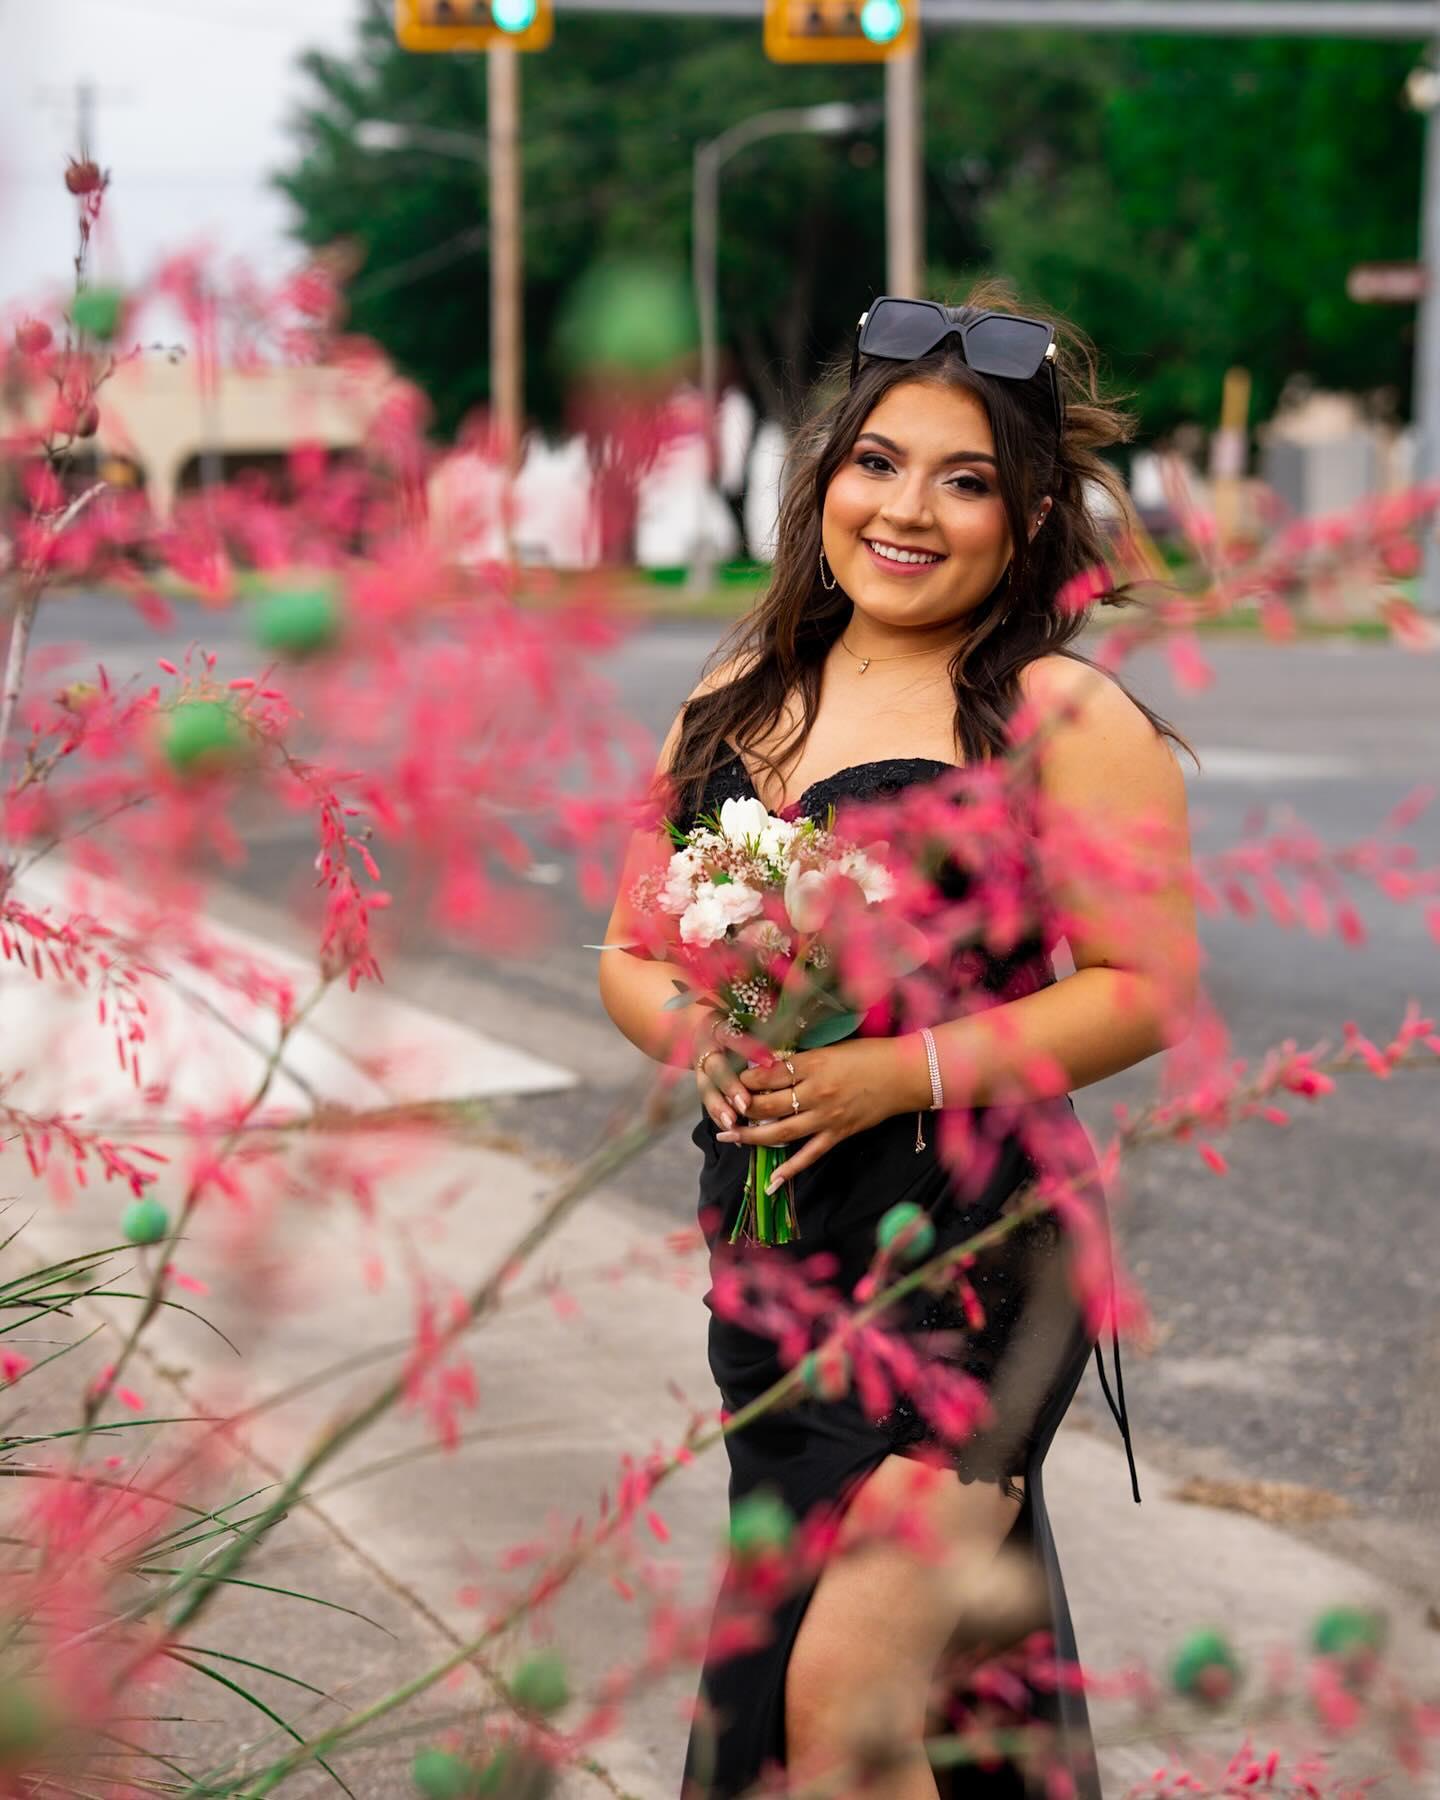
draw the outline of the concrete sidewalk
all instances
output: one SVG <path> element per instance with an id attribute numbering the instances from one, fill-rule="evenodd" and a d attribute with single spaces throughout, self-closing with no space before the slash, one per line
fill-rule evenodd
<path id="1" fill-rule="evenodd" d="M 461 1427 L 481 1434 L 457 1449 L 359 1471 L 429 1444 L 433 1434 L 415 1413 L 393 1413 L 316 1481 L 317 1498 L 283 1523 L 251 1572 L 360 1609 L 398 1634 L 392 1641 L 345 1615 L 232 1590 L 197 1635 L 345 1692 L 345 1706 L 364 1705 L 473 1632 L 478 1613 L 524 1576 L 498 1574 L 496 1560 L 508 1547 L 594 1519 L 601 1490 L 613 1491 L 622 1456 L 677 1442 L 690 1406 L 715 1404 L 704 1352 L 706 1278 L 699 1259 L 658 1258 L 657 1273 L 604 1277 L 633 1254 L 664 1251 L 659 1216 L 614 1192 L 585 1201 L 516 1285 L 512 1302 L 469 1342 L 480 1402 Z M 432 1159 L 400 1157 L 377 1185 L 375 1241 L 338 1193 L 288 1201 L 254 1234 L 217 1198 L 175 1260 L 210 1292 L 176 1295 L 198 1313 L 163 1312 L 127 1377 L 152 1414 L 177 1414 L 223 1378 L 253 1397 L 294 1383 L 343 1357 L 409 1338 L 414 1326 L 409 1285 L 393 1246 L 403 1236 L 443 1291 L 473 1286 L 532 1216 L 550 1180 L 516 1158 L 480 1145 L 452 1145 Z M 1432 1694 L 1440 1672 L 1440 1640 L 1426 1628 L 1414 1598 L 1275 1527 L 1167 1499 L 1165 1474 L 1141 1463 L 1144 1506 L 1133 1506 L 1119 1441 L 1067 1425 L 1050 1454 L 1047 1489 L 1086 1664 L 1107 1671 L 1138 1657 L 1162 1669 L 1180 1636 L 1198 1624 L 1222 1625 L 1256 1668 L 1263 1646 L 1300 1642 L 1319 1609 L 1342 1601 L 1388 1610 L 1400 1666 Z M 627 1579 L 642 1588 L 644 1561 L 684 1599 L 703 1601 L 716 1574 L 725 1513 L 723 1449 L 673 1478 L 656 1502 L 670 1541 L 639 1533 Z M 601 1565 L 578 1577 L 545 1612 L 544 1637 L 563 1647 L 581 1693 L 617 1664 L 643 1654 L 646 1605 L 621 1599 Z M 687 1666 L 643 1694 L 597 1753 L 623 1791 L 648 1798 L 676 1795 L 695 1671 Z M 396 1366 L 392 1357 L 263 1416 L 248 1433 L 259 1483 L 290 1463 L 324 1424 Z M 65 1212 L 38 1192 L 18 1248 L 37 1263 L 118 1239 L 119 1190 L 89 1189 Z M 359 1795 L 406 1796 L 411 1745 L 392 1745 L 336 1765 Z M 261 1721 L 200 1695 L 207 1728 L 186 1740 L 196 1757 L 260 1735 Z M 1115 1795 L 1157 1766 L 1157 1747 L 1130 1743 L 1104 1751 L 1108 1793 Z M 309 1732 L 340 1715 L 269 1685 L 266 1697 Z M 541 1275 L 560 1277 L 578 1304 L 569 1317 L 536 1290 Z M 75 1328 L 95 1312 L 122 1326 L 132 1305 L 108 1299 L 78 1305 Z M 365 1256 L 383 1241 L 390 1275 L 376 1291 L 366 1289 Z M 65 1360 L 45 1372 L 51 1396 L 74 1395 L 76 1378 Z M 470 1675 L 433 1705 L 475 1704 L 484 1686 Z M 314 1770 L 283 1791 L 316 1795 L 333 1784 Z M 119 1343 L 106 1332 L 83 1352 L 98 1367 Z M 574 1775 L 566 1793 L 599 1792 L 594 1777 Z M 151 1252 L 132 1252 L 117 1262 L 143 1265 Z M 515 1642 L 501 1662 L 511 1667 L 525 1646 Z"/>

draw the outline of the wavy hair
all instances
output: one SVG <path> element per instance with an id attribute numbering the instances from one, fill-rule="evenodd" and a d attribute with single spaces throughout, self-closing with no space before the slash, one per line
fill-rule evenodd
<path id="1" fill-rule="evenodd" d="M 786 457 L 774 561 L 768 586 L 753 608 L 718 645 L 706 667 L 734 660 L 733 679 L 687 702 L 669 773 L 674 791 L 689 808 L 698 803 L 714 768 L 736 748 L 753 755 L 781 783 L 783 766 L 801 750 L 816 717 L 824 659 L 850 619 L 853 602 L 840 586 L 827 591 L 820 579 L 821 522 L 826 492 L 876 405 L 901 382 L 930 381 L 974 393 L 987 413 L 995 445 L 997 477 L 1014 547 L 1011 568 L 976 610 L 949 666 L 956 698 L 955 733 L 967 764 L 1005 754 L 1022 669 L 1043 655 L 1059 653 L 1096 666 L 1072 646 L 1094 608 L 1061 606 L 1058 596 L 1073 578 L 1107 565 L 1103 532 L 1087 500 L 1093 485 L 1107 493 L 1127 523 L 1137 522 L 1124 481 L 1098 452 L 1131 438 L 1135 417 L 1100 394 L 1096 352 L 1084 334 L 1052 313 L 1057 333 L 1057 374 L 1066 403 L 1064 435 L 1057 446 L 1048 380 L 1043 369 L 1028 382 L 994 378 L 969 369 L 954 338 L 912 362 L 863 357 L 853 389 L 845 386 L 849 368 L 836 365 L 826 375 L 843 390 L 799 432 Z M 961 309 L 962 318 L 980 310 L 1021 311 L 1010 285 L 991 280 L 972 287 Z M 777 726 L 792 695 L 801 713 L 790 733 L 767 754 L 757 743 Z M 1054 502 L 1044 527 L 1031 543 L 1026 525 L 1047 493 Z M 1157 731 L 1189 750 L 1181 734 L 1131 694 Z M 1121 606 L 1136 599 L 1127 582 L 1096 597 L 1105 604 Z"/>

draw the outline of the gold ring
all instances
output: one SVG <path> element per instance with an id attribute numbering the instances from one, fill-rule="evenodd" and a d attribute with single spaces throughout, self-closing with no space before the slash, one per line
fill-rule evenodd
<path id="1" fill-rule="evenodd" d="M 792 1086 L 792 1114 L 798 1114 L 801 1109 L 797 1091 Z"/>
<path id="2" fill-rule="evenodd" d="M 796 1078 L 796 1073 L 793 1061 L 791 1057 L 787 1055 L 781 1058 L 786 1067 L 791 1079 L 791 1085 L 794 1085 Z"/>
<path id="3" fill-rule="evenodd" d="M 695 1066 L 698 1073 L 703 1076 L 705 1071 L 705 1064 L 711 1056 L 722 1053 L 717 1045 L 703 1053 L 697 1061 Z"/>

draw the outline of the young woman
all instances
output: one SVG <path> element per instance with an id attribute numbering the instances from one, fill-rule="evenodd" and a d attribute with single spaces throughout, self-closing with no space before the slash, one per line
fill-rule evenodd
<path id="1" fill-rule="evenodd" d="M 1183 782 L 1166 724 L 1070 647 L 1086 618 L 1057 600 L 1067 582 L 1104 561 L 1090 499 L 1098 483 L 1124 508 L 1125 492 L 1096 451 L 1125 437 L 1130 420 L 1099 399 L 1090 350 L 1063 351 L 1052 323 L 1023 317 L 1001 289 L 984 289 L 956 310 L 886 297 L 862 319 L 848 389 L 816 419 L 791 456 L 771 585 L 682 708 L 659 758 L 684 823 L 736 796 L 820 818 L 831 804 L 892 793 L 1007 752 L 1009 720 L 1022 702 L 1042 721 L 1033 776 L 1049 806 L 1125 847 L 1170 844 L 1146 894 L 1058 882 L 1075 972 L 1057 981 L 1042 944 L 1032 941 L 983 973 L 992 1003 L 924 1031 L 860 1037 L 749 1069 L 714 1037 L 712 1013 L 667 1014 L 671 968 L 619 949 L 601 959 L 602 999 L 619 1029 L 654 1057 L 674 1059 L 677 1028 L 697 1072 L 702 1215 L 715 1269 L 739 1209 L 751 1145 L 782 1143 L 802 1238 L 759 1255 L 836 1254 L 846 1295 L 874 1256 L 876 1223 L 902 1194 L 926 1208 L 943 1248 L 991 1223 L 1038 1172 L 1019 1131 L 991 1144 L 983 1178 L 961 1181 L 935 1148 L 917 1153 L 913 1115 L 941 1101 L 983 1124 L 988 1105 L 1013 1095 L 1040 1054 L 1061 1070 L 1066 1093 L 1035 1097 L 1084 1145 L 1067 1093 L 1139 1062 L 1185 1031 L 1196 963 Z M 937 1718 L 932 1682 L 948 1648 L 994 1638 L 995 1614 L 980 1616 L 1003 1549 L 1036 1576 L 1039 1619 L 1065 1660 L 1076 1655 L 1041 1487 L 1041 1463 L 1092 1347 L 1053 1215 L 1014 1230 L 970 1271 L 985 1314 L 977 1329 L 953 1299 L 916 1293 L 903 1322 L 917 1346 L 934 1345 L 987 1386 L 991 1421 L 965 1444 L 944 1443 L 905 1400 L 875 1420 L 854 1395 L 807 1397 L 729 1436 L 731 1506 L 760 1491 L 779 1495 L 797 1519 L 830 1502 L 840 1519 L 838 1549 L 815 1582 L 781 1601 L 763 1647 L 707 1663 L 685 1767 L 686 1800 L 739 1794 L 774 1764 L 794 1783 L 820 1775 L 879 1725 L 909 1747 L 864 1788 L 884 1800 L 1023 1794 L 1037 1776 L 1021 1758 L 933 1769 L 920 1745 Z M 773 1343 L 711 1310 L 709 1360 L 727 1410 L 737 1411 L 783 1374 Z M 1031 1710 L 1081 1795 L 1098 1795 L 1084 1698 L 1035 1683 Z M 908 1505 L 945 1549 L 945 1562 L 854 1523 Z M 626 883 L 606 937 L 632 942 Z"/>

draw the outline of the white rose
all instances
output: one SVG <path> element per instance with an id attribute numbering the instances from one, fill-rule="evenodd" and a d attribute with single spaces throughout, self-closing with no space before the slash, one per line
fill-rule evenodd
<path id="1" fill-rule="evenodd" d="M 770 821 L 770 816 L 763 803 L 756 798 L 738 799 L 731 798 L 722 803 L 719 815 L 722 833 L 729 842 L 742 845 L 760 836 Z"/>
<path id="2" fill-rule="evenodd" d="M 751 798 L 742 800 L 730 799 L 723 802 L 719 813 L 723 834 L 729 842 L 742 846 L 754 844 L 763 858 L 773 862 L 783 862 L 796 831 L 796 825 L 770 814 L 758 799 Z"/>
<path id="3" fill-rule="evenodd" d="M 802 868 L 799 864 L 791 864 L 785 881 L 784 898 L 787 914 L 797 930 L 808 933 L 821 929 L 829 910 L 827 875 L 823 870 Z"/>
<path id="4" fill-rule="evenodd" d="M 722 938 L 731 927 L 743 924 L 763 909 L 763 899 L 760 893 L 743 883 L 729 882 L 717 884 L 709 881 L 700 883 L 680 920 L 680 936 L 684 943 L 706 946 Z"/>

